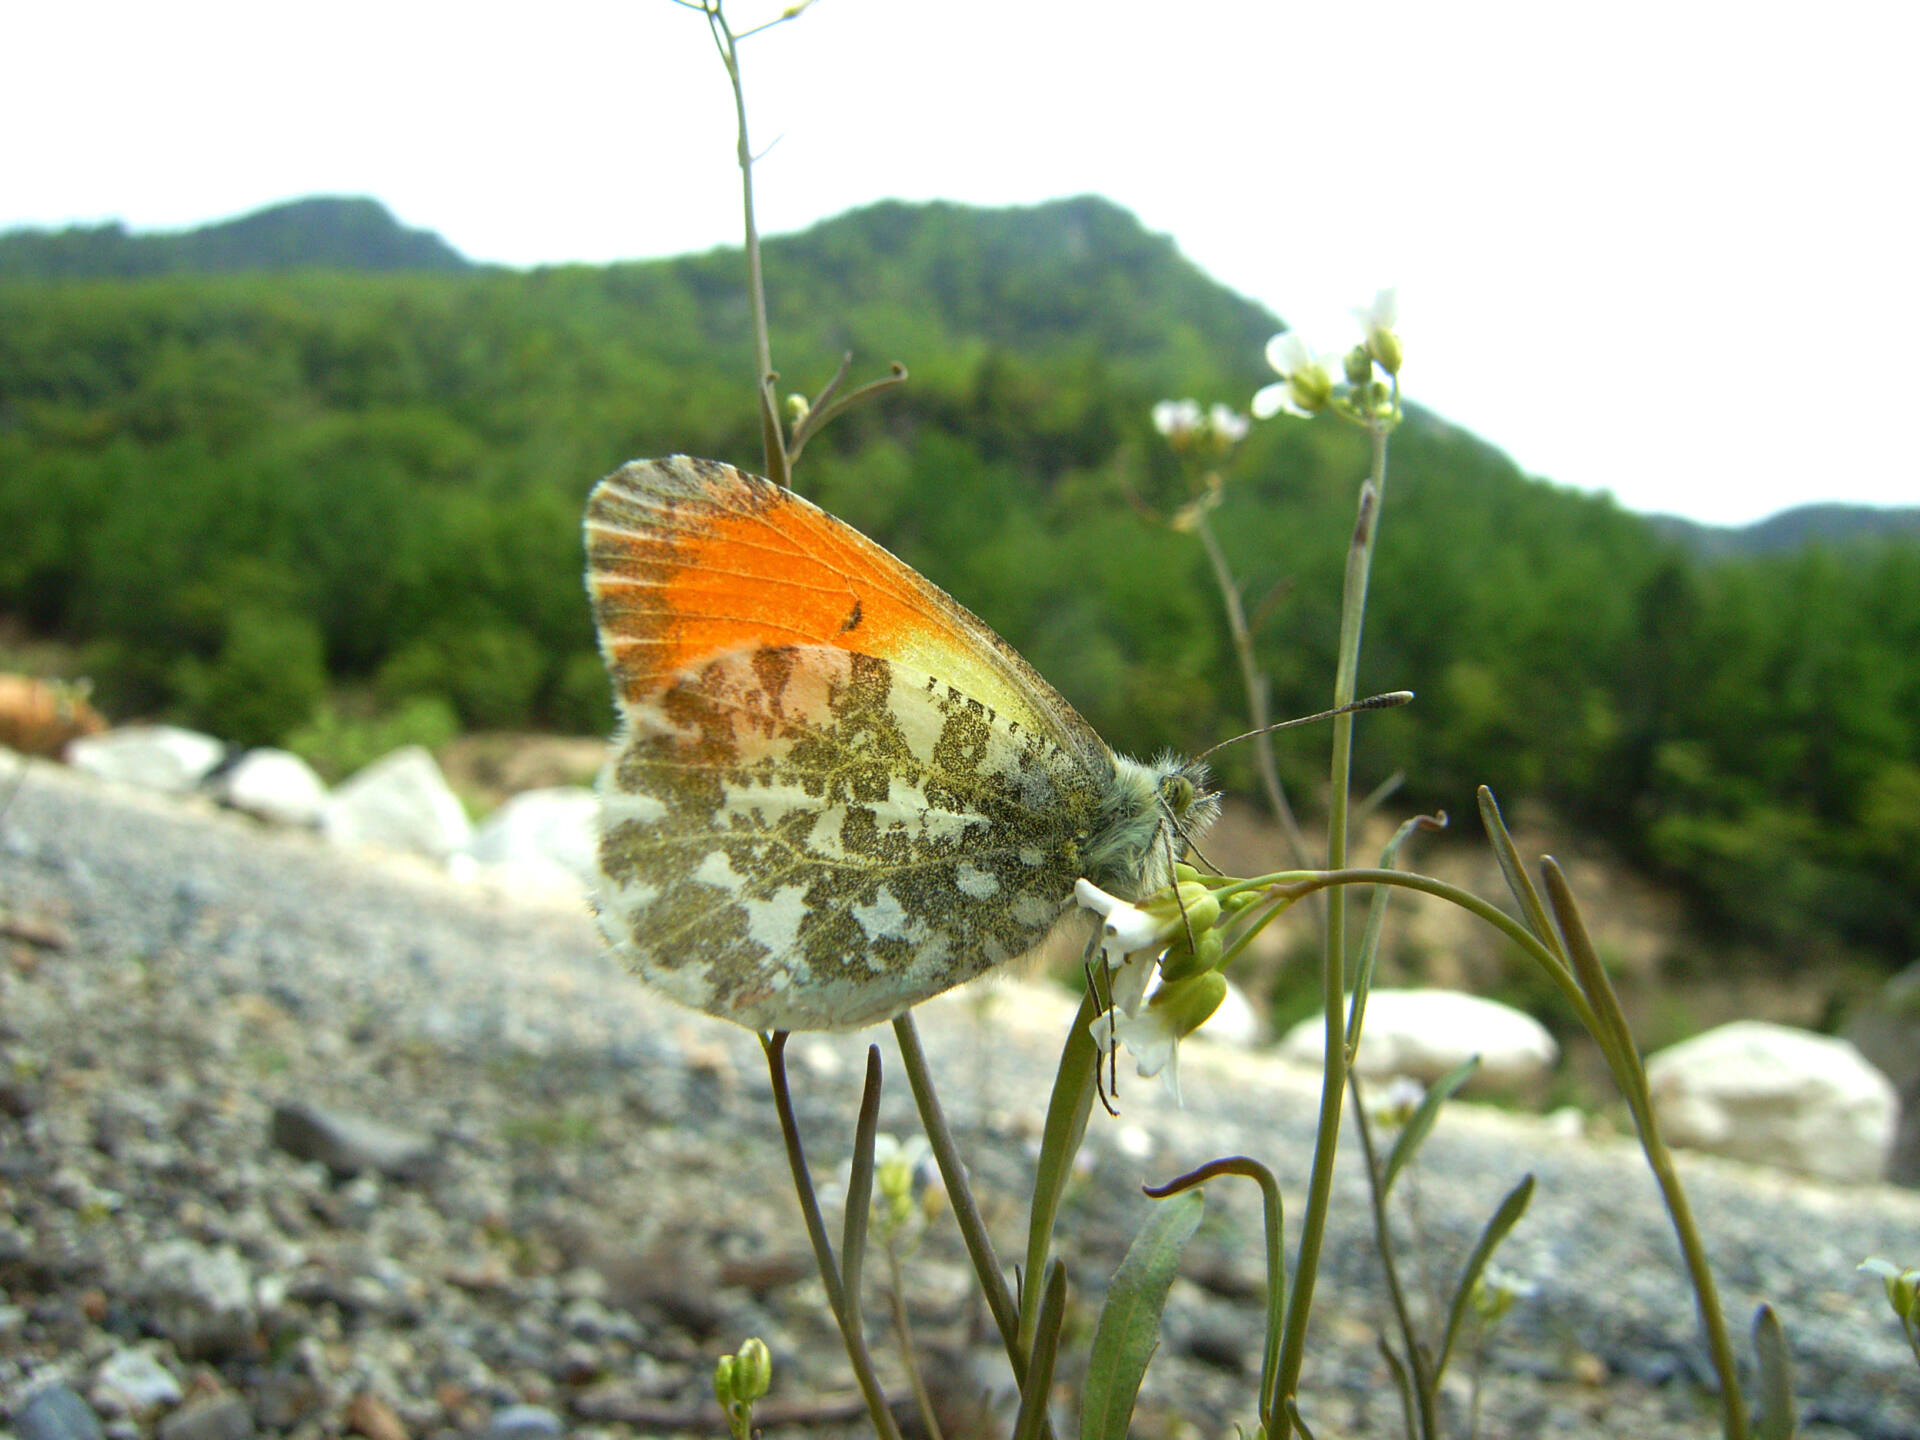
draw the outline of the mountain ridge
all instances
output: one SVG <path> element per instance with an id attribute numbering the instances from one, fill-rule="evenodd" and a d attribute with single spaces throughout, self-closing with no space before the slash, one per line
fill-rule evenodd
<path id="1" fill-rule="evenodd" d="M 380 202 L 367 196 L 315 196 L 272 204 L 232 218 L 178 230 L 133 232 L 121 221 L 56 228 L 29 227 L 0 232 L 0 278 L 53 280 L 126 279 L 172 274 L 226 274 L 306 268 L 332 268 L 371 272 L 454 272 L 480 269 L 434 232 L 405 226 Z"/>
<path id="2" fill-rule="evenodd" d="M 1257 303 L 1238 295 L 1177 254 L 1171 238 L 1148 231 L 1124 208 L 1093 194 L 1025 206 L 981 207 L 946 201 L 879 200 L 768 241 L 769 253 L 798 269 L 833 276 L 838 258 L 901 249 L 927 233 L 950 237 L 954 227 L 922 224 L 928 216 L 966 217 L 979 235 L 970 255 L 946 257 L 957 282 L 950 292 L 931 297 L 956 328 L 998 340 L 1000 330 L 1041 319 L 1105 354 L 1121 352 L 1147 339 L 1129 328 L 1129 307 L 1118 303 L 1087 305 L 1063 314 L 1058 274 L 1091 253 L 1106 255 L 1121 274 L 1165 276 L 1167 259 L 1178 260 L 1179 309 L 1194 315 L 1192 348 L 1212 352 L 1254 349 L 1284 323 Z M 135 231 L 116 221 L 97 226 L 29 227 L 0 232 L 0 279 L 68 281 L 328 269 L 362 273 L 475 274 L 497 269 L 469 260 L 434 231 L 404 226 L 379 200 L 362 196 L 313 196 L 268 205 L 231 218 L 178 230 Z M 1788 553 L 1815 544 L 1848 545 L 1920 533 L 1920 508 L 1816 503 L 1789 508 L 1747 525 L 1725 526 L 1655 512 L 1643 516 L 1659 533 L 1703 559 Z M 738 247 L 719 247 L 676 262 L 728 266 Z M 822 309 L 843 316 L 858 299 L 853 275 L 842 275 L 840 303 Z M 610 270 L 647 261 L 622 261 L 590 269 Z M 569 265 L 532 267 L 532 272 L 584 268 Z"/>

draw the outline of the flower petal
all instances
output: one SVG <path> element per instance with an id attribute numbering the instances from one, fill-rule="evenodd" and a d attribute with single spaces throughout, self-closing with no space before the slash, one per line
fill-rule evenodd
<path id="1" fill-rule="evenodd" d="M 1313 363 L 1316 357 L 1312 347 L 1298 331 L 1289 330 L 1272 336 L 1265 348 L 1265 356 L 1270 366 L 1283 377 L 1289 377 L 1296 371 Z"/>

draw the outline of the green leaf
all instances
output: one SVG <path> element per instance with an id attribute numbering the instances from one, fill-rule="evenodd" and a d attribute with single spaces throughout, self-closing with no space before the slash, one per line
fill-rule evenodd
<path id="1" fill-rule="evenodd" d="M 1082 1404 L 1080 1440 L 1125 1440 L 1138 1391 L 1149 1360 L 1159 1342 L 1160 1317 L 1182 1254 L 1197 1228 L 1204 1210 L 1204 1192 L 1195 1188 L 1159 1204 L 1132 1243 L 1110 1287 L 1095 1328 Z"/>
<path id="2" fill-rule="evenodd" d="M 1460 1329 L 1471 1303 L 1473 1289 L 1495 1250 L 1525 1212 L 1534 1189 L 1534 1177 L 1529 1172 L 1505 1197 L 1489 1220 L 1464 1267 L 1453 1298 L 1440 1353 L 1433 1372 L 1435 1385 L 1444 1372 Z"/>
<path id="3" fill-rule="evenodd" d="M 1431 1131 L 1441 1107 L 1474 1073 L 1481 1059 L 1475 1054 L 1443 1076 L 1426 1094 L 1401 1131 L 1383 1169 L 1381 1188 L 1383 1198 L 1389 1193 L 1398 1174 L 1413 1158 Z"/>
<path id="4" fill-rule="evenodd" d="M 1753 1340 L 1758 1363 L 1760 1415 L 1755 1431 L 1756 1440 L 1791 1440 L 1797 1431 L 1798 1417 L 1793 1392 L 1785 1334 L 1776 1313 L 1770 1305 L 1763 1303 L 1757 1309 L 1753 1330 Z"/>

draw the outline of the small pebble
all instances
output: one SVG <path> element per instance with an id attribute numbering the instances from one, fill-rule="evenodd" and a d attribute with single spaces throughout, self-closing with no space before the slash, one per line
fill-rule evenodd
<path id="1" fill-rule="evenodd" d="M 162 1420 L 159 1429 L 159 1440 L 247 1440 L 254 1432 L 253 1416 L 247 1402 L 241 1396 L 229 1394 L 197 1402 L 170 1414 Z"/>
<path id="2" fill-rule="evenodd" d="M 13 1418 L 13 1431 L 18 1440 L 104 1440 L 104 1433 L 99 1419 L 85 1400 L 65 1385 L 54 1384 L 37 1391 Z"/>

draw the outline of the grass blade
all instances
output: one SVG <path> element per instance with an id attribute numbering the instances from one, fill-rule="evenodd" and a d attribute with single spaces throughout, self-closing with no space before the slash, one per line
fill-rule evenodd
<path id="1" fill-rule="evenodd" d="M 1798 1429 L 1797 1407 L 1794 1398 L 1786 1339 L 1778 1316 L 1770 1305 L 1762 1303 L 1756 1313 L 1753 1330 L 1753 1339 L 1758 1365 L 1759 1391 L 1759 1417 L 1755 1430 L 1756 1440 L 1792 1440 Z"/>

